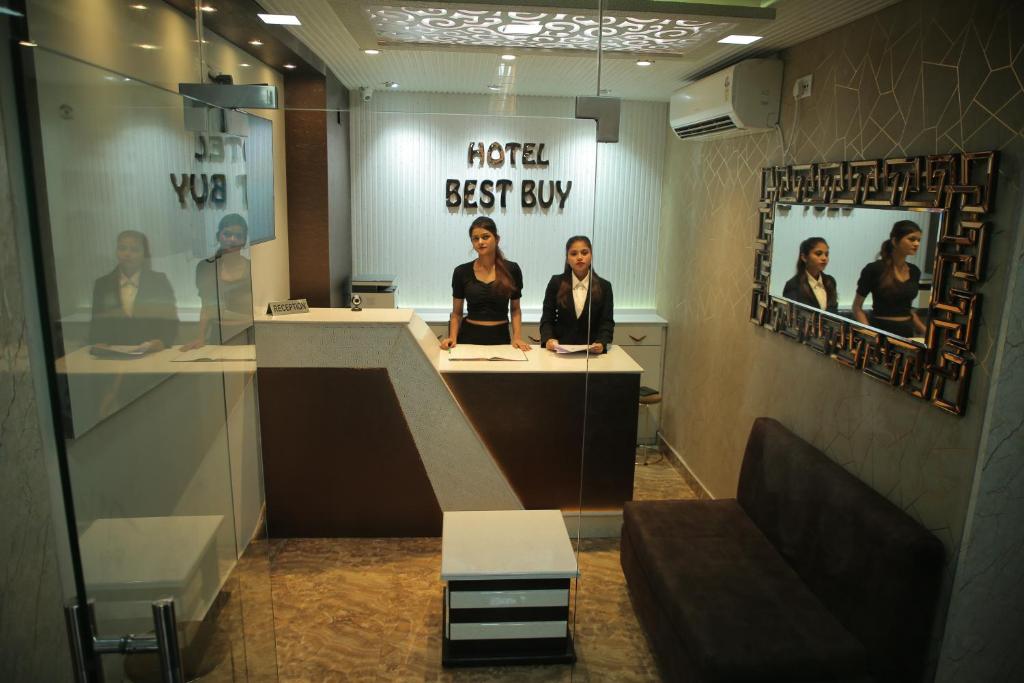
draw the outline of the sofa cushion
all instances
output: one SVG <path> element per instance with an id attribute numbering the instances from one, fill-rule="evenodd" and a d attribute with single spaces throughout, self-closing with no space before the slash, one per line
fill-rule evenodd
<path id="1" fill-rule="evenodd" d="M 744 511 L 831 613 L 865 646 L 871 672 L 880 680 L 903 681 L 920 679 L 944 565 L 942 542 L 900 509 L 774 419 L 757 418 L 751 431 L 741 470 L 737 498 Z"/>
<path id="2" fill-rule="evenodd" d="M 815 681 L 853 679 L 865 674 L 865 653 L 859 642 L 837 621 L 792 570 L 734 500 L 701 501 L 697 500 L 626 502 L 624 509 L 623 539 L 630 545 L 647 583 L 676 632 L 676 640 L 708 681 Z"/>

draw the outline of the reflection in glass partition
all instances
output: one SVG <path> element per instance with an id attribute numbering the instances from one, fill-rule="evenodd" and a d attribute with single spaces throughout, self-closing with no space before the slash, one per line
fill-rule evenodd
<path id="1" fill-rule="evenodd" d="M 923 343 L 927 326 L 936 240 L 941 231 L 944 214 L 941 210 L 922 210 L 818 207 L 778 204 L 773 233 L 773 271 L 769 290 L 771 295 L 830 312 L 900 337 Z"/>

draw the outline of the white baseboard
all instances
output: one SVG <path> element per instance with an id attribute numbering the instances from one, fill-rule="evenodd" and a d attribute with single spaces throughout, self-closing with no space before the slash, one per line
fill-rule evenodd
<path id="1" fill-rule="evenodd" d="M 708 499 L 714 498 L 709 489 L 695 473 L 678 451 L 668 442 L 664 435 L 659 432 L 658 436 L 661 442 L 676 460 L 686 471 L 692 479 L 700 488 Z"/>

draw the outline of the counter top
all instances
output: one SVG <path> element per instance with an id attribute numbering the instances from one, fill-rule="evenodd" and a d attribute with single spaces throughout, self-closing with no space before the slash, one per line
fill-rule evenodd
<path id="1" fill-rule="evenodd" d="M 667 320 L 660 316 L 652 309 L 615 309 L 614 317 L 616 324 L 634 324 L 667 325 Z M 447 323 L 450 317 L 451 309 L 426 308 L 418 308 L 414 310 L 423 320 L 429 324 Z M 542 311 L 538 308 L 522 308 L 523 324 L 539 324 Z"/>
<path id="2" fill-rule="evenodd" d="M 642 373 L 644 369 L 617 345 L 612 345 L 607 354 L 558 354 L 536 346 L 526 353 L 527 361 L 481 361 L 450 360 L 446 351 L 441 351 L 437 363 L 438 370 L 442 373 L 494 373 L 513 374 L 536 373 L 584 373 L 589 372 L 612 373 Z"/>
<path id="3" fill-rule="evenodd" d="M 254 322 L 258 324 L 295 323 L 308 323 L 322 325 L 367 323 L 365 324 L 407 324 L 411 322 L 415 313 L 414 309 L 400 309 L 366 308 L 360 311 L 352 311 L 347 308 L 313 308 L 307 313 L 299 313 L 280 316 L 271 316 L 266 313 L 254 316 Z"/>
<path id="4" fill-rule="evenodd" d="M 225 353 L 238 360 L 176 361 L 183 353 L 178 346 L 137 357 L 122 359 L 96 358 L 90 354 L 90 347 L 83 347 L 57 360 L 55 364 L 58 373 L 70 375 L 163 375 L 209 373 L 256 372 L 256 354 L 254 345 L 237 345 L 224 347 L 213 345 L 205 345 L 198 350 L 198 354 L 212 358 L 220 357 L 219 349 L 226 349 Z"/>

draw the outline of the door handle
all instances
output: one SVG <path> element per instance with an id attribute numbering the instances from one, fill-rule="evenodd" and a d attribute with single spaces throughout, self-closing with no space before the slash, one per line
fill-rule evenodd
<path id="1" fill-rule="evenodd" d="M 530 340 L 531 341 L 535 343 L 539 343 L 541 339 L 533 337 L 529 335 L 527 335 Z"/>
<path id="2" fill-rule="evenodd" d="M 642 342 L 643 341 L 647 338 L 646 334 L 639 337 L 636 337 L 630 334 L 631 335 L 628 335 L 630 339 L 636 343 Z"/>

